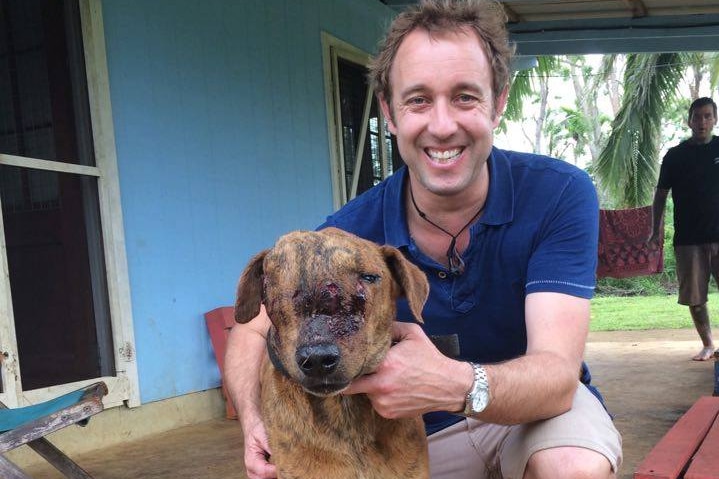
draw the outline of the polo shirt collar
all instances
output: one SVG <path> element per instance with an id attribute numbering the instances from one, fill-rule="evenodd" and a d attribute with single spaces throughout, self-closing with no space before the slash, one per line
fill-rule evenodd
<path id="1" fill-rule="evenodd" d="M 410 240 L 406 218 L 406 211 L 404 207 L 404 187 L 408 174 L 407 166 L 403 166 L 388 178 L 386 193 L 383 200 L 385 240 L 386 244 L 399 248 L 410 246 Z"/>
<path id="2" fill-rule="evenodd" d="M 499 225 L 511 222 L 513 218 L 514 202 L 514 190 L 510 160 L 506 156 L 504 152 L 493 147 L 489 159 L 490 185 L 485 210 L 477 223 L 487 225 Z M 399 248 L 411 245 L 408 231 L 404 204 L 404 186 L 408 177 L 407 167 L 403 166 L 388 178 L 384 198 L 384 228 L 386 244 Z"/>

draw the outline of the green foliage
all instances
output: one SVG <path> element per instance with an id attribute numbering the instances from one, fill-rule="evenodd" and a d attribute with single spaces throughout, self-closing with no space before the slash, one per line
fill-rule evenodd
<path id="1" fill-rule="evenodd" d="M 538 95 L 539 88 L 538 83 L 546 80 L 555 73 L 556 73 L 560 65 L 558 57 L 550 56 L 538 56 L 536 65 L 529 69 L 517 71 L 513 76 L 504 115 L 501 120 L 499 129 L 506 132 L 506 121 L 520 121 L 523 117 L 523 111 L 522 107 L 525 101 L 536 99 Z"/>
<path id="2" fill-rule="evenodd" d="M 687 114 L 692 100 L 689 96 L 679 98 L 667 105 L 662 121 L 663 125 L 662 130 L 663 130 L 662 141 L 660 148 L 663 149 L 677 144 L 688 136 L 689 132 L 687 128 Z"/>
<path id="3" fill-rule="evenodd" d="M 711 53 L 705 53 L 705 63 L 708 67 L 710 78 L 709 77 L 710 88 L 713 90 L 719 86 L 719 52 L 715 52 Z"/>
<path id="4" fill-rule="evenodd" d="M 600 187 L 608 192 L 608 196 L 612 201 L 611 207 L 634 207 L 649 204 L 654 189 L 658 162 L 658 146 L 661 136 L 661 121 L 667 105 L 674 100 L 679 82 L 683 76 L 684 69 L 680 61 L 680 54 L 665 53 L 663 54 L 633 54 L 627 56 L 624 82 L 624 94 L 619 112 L 612 123 L 612 132 L 591 171 L 598 180 Z"/>
<path id="5" fill-rule="evenodd" d="M 591 303 L 591 312 L 590 331 L 596 331 L 667 329 L 678 329 L 693 328 L 691 317 L 687 307 L 678 304 L 675 295 L 655 295 L 653 296 L 618 297 L 602 297 L 594 298 Z M 708 305 L 711 322 L 714 327 L 719 326 L 719 293 L 714 292 L 709 295 Z"/>
<path id="6" fill-rule="evenodd" d="M 561 107 L 558 111 L 552 112 L 545 127 L 545 132 L 549 139 L 549 147 L 548 154 L 555 157 L 562 158 L 564 153 L 560 148 L 561 145 L 569 145 L 574 144 L 574 158 L 582 156 L 588 145 L 588 140 L 592 127 L 589 121 L 602 121 L 602 118 L 592 119 L 587 118 L 581 111 L 566 107 Z"/>

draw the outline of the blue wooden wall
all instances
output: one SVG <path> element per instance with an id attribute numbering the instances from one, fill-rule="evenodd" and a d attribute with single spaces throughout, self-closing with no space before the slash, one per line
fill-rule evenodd
<path id="1" fill-rule="evenodd" d="M 333 210 L 321 43 L 321 30 L 371 53 L 394 12 L 375 0 L 103 0 L 103 14 L 119 171 L 142 403 L 219 386 L 219 379 L 202 314 L 217 306 L 233 304 L 235 283 L 248 259 L 289 229 L 312 229 Z"/>

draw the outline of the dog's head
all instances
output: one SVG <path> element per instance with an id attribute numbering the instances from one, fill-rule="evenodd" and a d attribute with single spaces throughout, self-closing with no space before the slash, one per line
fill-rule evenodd
<path id="1" fill-rule="evenodd" d="M 239 323 L 247 322 L 259 313 L 260 303 L 264 303 L 272 324 L 268 343 L 273 361 L 308 392 L 320 396 L 338 394 L 355 378 L 373 371 L 387 352 L 391 342 L 391 324 L 396 318 L 396 298 L 405 296 L 415 319 L 421 323 L 421 312 L 428 294 L 428 283 L 422 271 L 407 260 L 397 248 L 378 245 L 335 228 L 328 228 L 317 232 L 294 232 L 281 237 L 273 248 L 261 252 L 250 261 L 239 281 L 234 316 Z"/>

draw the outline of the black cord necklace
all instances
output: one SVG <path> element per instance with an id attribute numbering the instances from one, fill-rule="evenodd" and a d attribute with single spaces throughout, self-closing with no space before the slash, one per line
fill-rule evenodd
<path id="1" fill-rule="evenodd" d="M 426 214 L 418 206 L 414 198 L 412 186 L 410 181 L 409 188 L 410 196 L 413 206 L 420 217 L 436 228 L 440 230 L 452 238 L 449 245 L 446 255 L 448 260 L 450 274 L 457 276 L 463 274 L 465 268 L 465 264 L 456 247 L 456 242 L 459 235 L 473 223 L 482 212 L 484 208 L 484 203 L 471 219 L 454 235 L 428 218 Z"/>

